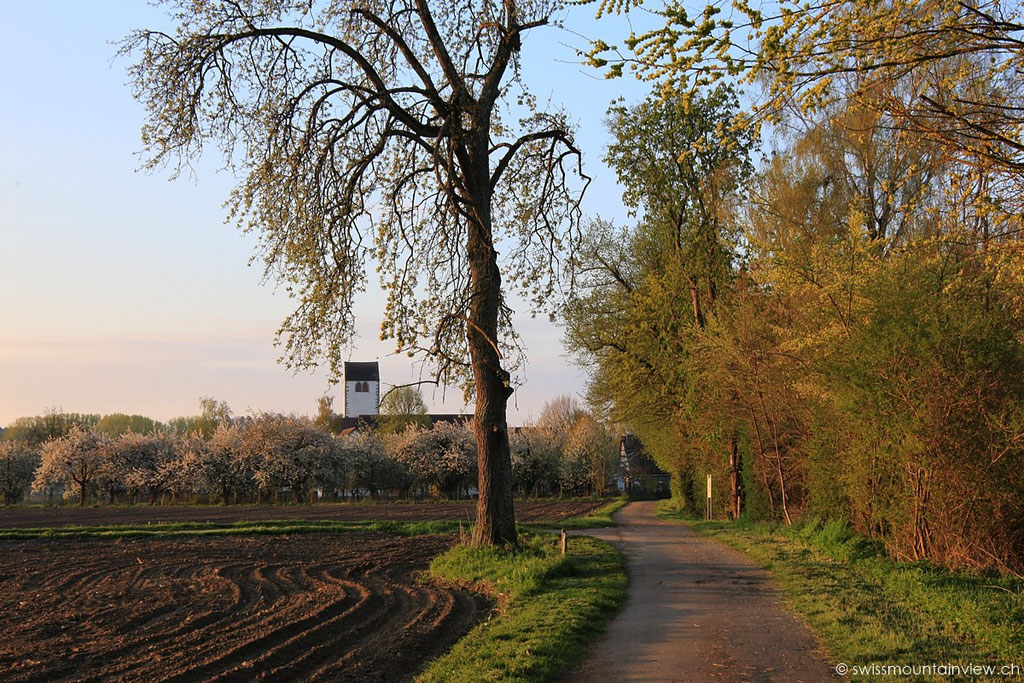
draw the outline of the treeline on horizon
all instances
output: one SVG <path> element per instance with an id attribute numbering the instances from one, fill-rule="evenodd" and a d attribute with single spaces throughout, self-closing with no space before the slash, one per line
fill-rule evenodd
<path id="1" fill-rule="evenodd" d="M 738 96 L 728 85 L 706 88 L 691 99 L 657 97 L 610 110 L 607 161 L 617 172 L 637 222 L 626 227 L 595 220 L 579 254 L 581 279 L 566 314 L 568 345 L 590 373 L 589 400 L 611 418 L 637 432 L 661 467 L 672 473 L 675 499 L 703 514 L 706 475 L 713 475 L 716 514 L 789 523 L 801 515 L 845 520 L 856 532 L 881 542 L 893 557 L 966 568 L 1024 569 L 1024 284 L 1019 177 L 980 159 L 956 158 L 943 145 L 909 132 L 886 108 L 906 94 L 904 81 L 874 82 L 869 90 L 854 74 L 843 83 L 852 94 L 818 110 L 783 113 L 769 136 L 759 138 L 742 117 Z"/>
<path id="2" fill-rule="evenodd" d="M 335 416 L 324 399 L 315 418 L 266 414 L 233 418 L 228 404 L 204 397 L 201 415 L 173 420 L 164 425 L 142 416 L 117 414 L 104 416 L 48 411 L 45 415 L 16 420 L 6 429 L 0 444 L 0 487 L 6 504 L 17 504 L 32 490 L 52 503 L 58 495 L 82 505 L 92 502 L 115 503 L 218 502 L 223 504 L 397 498 L 461 498 L 470 496 L 477 483 L 477 451 L 474 434 L 469 423 L 442 421 L 431 424 L 421 400 L 391 402 L 399 408 L 423 408 L 418 413 L 384 414 L 374 430 L 366 426 L 348 434 L 334 434 Z M 536 424 L 516 431 L 511 437 L 513 486 L 516 495 L 533 497 L 604 495 L 617 471 L 618 449 L 612 434 L 565 395 L 548 402 Z"/>
<path id="3" fill-rule="evenodd" d="M 88 413 L 66 412 L 57 408 L 48 408 L 43 415 L 20 417 L 13 420 L 4 428 L 0 428 L 0 437 L 8 441 L 14 441 L 37 446 L 48 440 L 66 435 L 73 426 L 94 430 L 105 437 L 116 438 L 129 431 L 139 434 L 158 432 L 179 436 L 198 431 L 209 438 L 220 422 L 231 419 L 231 410 L 227 403 L 204 395 L 200 400 L 200 414 L 170 418 L 166 423 L 138 414 L 113 413 L 104 415 Z"/>

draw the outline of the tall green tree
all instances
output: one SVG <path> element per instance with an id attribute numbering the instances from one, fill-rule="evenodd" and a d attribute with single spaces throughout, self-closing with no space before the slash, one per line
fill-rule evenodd
<path id="1" fill-rule="evenodd" d="M 435 362 L 440 380 L 472 376 L 479 463 L 478 543 L 515 542 L 506 406 L 512 392 L 509 359 L 514 339 L 504 283 L 521 284 L 538 305 L 552 292 L 560 254 L 571 240 L 582 180 L 577 149 L 564 114 L 536 110 L 519 76 L 518 60 L 527 32 L 546 24 L 559 3 L 542 0 L 469 0 L 457 3 L 414 0 L 307 2 L 170 2 L 177 32 L 137 31 L 126 39 L 121 50 L 137 59 L 130 73 L 136 95 L 150 114 L 142 133 L 152 167 L 196 156 L 207 141 L 215 141 L 244 176 L 231 198 L 231 216 L 246 230 L 259 234 L 266 271 L 283 279 L 299 305 L 280 327 L 288 362 L 302 368 L 326 359 L 336 375 L 353 332 L 352 301 L 365 284 L 364 263 L 372 255 L 380 265 L 387 301 L 382 333 L 404 351 L 425 353 Z"/>
<path id="2" fill-rule="evenodd" d="M 324 395 L 318 398 L 317 403 L 317 413 L 313 421 L 315 425 L 323 431 L 334 432 L 334 428 L 335 422 L 338 417 L 333 410 L 333 396 Z"/>
<path id="3" fill-rule="evenodd" d="M 195 432 L 205 439 L 211 438 L 219 426 L 230 422 L 232 413 L 230 406 L 224 401 L 219 401 L 209 396 L 202 396 L 200 400 L 200 415 L 176 417 L 169 420 L 166 426 L 170 433 L 179 436 L 184 436 Z"/>
<path id="4" fill-rule="evenodd" d="M 232 410 L 226 401 L 219 401 L 210 396 L 202 396 L 200 400 L 200 415 L 195 419 L 194 428 L 200 432 L 207 439 L 211 437 L 219 425 L 229 422 L 232 414 Z"/>
<path id="5" fill-rule="evenodd" d="M 426 428 L 430 427 L 430 421 L 427 408 L 420 390 L 413 386 L 397 386 L 388 391 L 381 400 L 380 409 L 380 414 L 377 421 L 377 430 L 387 433 L 395 433 L 401 431 L 410 425 Z"/>
<path id="6" fill-rule="evenodd" d="M 752 171 L 748 158 L 754 140 L 748 132 L 733 130 L 739 104 L 733 89 L 722 85 L 691 101 L 651 98 L 633 107 L 615 106 L 609 110 L 608 125 L 615 138 L 605 157 L 624 187 L 623 200 L 635 213 L 641 215 L 653 248 L 666 260 L 659 267 L 680 274 L 685 278 L 695 326 L 704 327 L 709 309 L 714 308 L 719 290 L 730 276 L 732 246 L 736 231 L 731 216 L 735 209 L 738 184 Z"/>
<path id="7" fill-rule="evenodd" d="M 139 415 L 130 415 L 118 413 L 104 415 L 95 425 L 95 430 L 110 438 L 116 438 L 129 431 L 138 434 L 148 434 L 154 431 L 158 426 L 156 422 L 150 418 Z"/>
<path id="8" fill-rule="evenodd" d="M 67 413 L 57 407 L 48 407 L 43 415 L 30 417 L 23 417 L 13 420 L 4 431 L 4 439 L 10 441 L 18 441 L 31 445 L 39 445 L 48 440 L 65 436 L 75 427 L 89 428 L 97 424 L 100 419 L 100 415 L 90 414 Z"/>
<path id="9" fill-rule="evenodd" d="M 592 370 L 590 398 L 593 403 L 612 405 L 612 417 L 637 432 L 663 468 L 674 473 L 681 494 L 692 488 L 693 468 L 709 453 L 724 454 L 730 426 L 717 419 L 721 412 L 708 409 L 729 399 L 718 383 L 710 381 L 702 358 L 703 338 L 714 333 L 714 319 L 735 278 L 738 204 L 742 182 L 751 172 L 748 156 L 754 142 L 751 133 L 734 125 L 738 106 L 735 94 L 723 85 L 690 102 L 652 98 L 632 107 L 612 107 L 608 123 L 614 138 L 606 157 L 625 187 L 624 200 L 638 218 L 636 228 L 627 230 L 596 222 L 581 253 L 580 289 L 567 308 L 567 343 Z M 714 422 L 708 429 L 695 427 L 700 421 Z"/>

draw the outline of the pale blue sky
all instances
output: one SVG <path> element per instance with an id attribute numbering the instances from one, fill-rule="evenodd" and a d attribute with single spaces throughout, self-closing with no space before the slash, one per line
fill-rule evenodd
<path id="1" fill-rule="evenodd" d="M 113 60 L 114 42 L 134 28 L 165 25 L 163 11 L 140 2 L 107 0 L 103 2 L 4 3 L 5 40 L 0 42 L 0 272 L 0 426 L 19 416 L 39 414 L 49 405 L 76 412 L 145 414 L 160 420 L 196 412 L 200 395 L 226 400 L 238 415 L 252 410 L 313 413 L 317 397 L 330 390 L 325 373 L 294 373 L 275 363 L 273 332 L 292 306 L 285 294 L 260 285 L 260 269 L 247 266 L 253 242 L 225 224 L 222 204 L 235 181 L 211 158 L 197 167 L 197 178 L 168 181 L 168 175 L 137 172 L 142 111 L 124 84 L 126 62 Z M 537 98 L 566 106 L 578 119 L 587 172 L 595 178 L 584 205 L 586 214 L 624 220 L 619 187 L 600 161 L 607 139 L 602 122 L 609 101 L 622 94 L 636 101 L 647 88 L 629 80 L 605 81 L 572 62 L 573 52 L 560 43 L 583 41 L 556 29 L 540 29 L 526 41 L 525 76 Z M 529 355 L 522 386 L 510 405 L 510 420 L 516 424 L 537 416 L 543 402 L 561 393 L 583 393 L 584 376 L 563 357 L 560 329 L 523 315 L 518 321 Z M 378 342 L 379 302 L 370 293 L 358 302 L 360 338 L 351 360 L 381 360 L 384 383 L 404 383 L 416 378 L 418 371 L 405 356 L 389 356 L 392 346 Z M 625 29 L 622 20 L 594 24 L 592 8 L 576 9 L 566 23 L 578 32 L 617 41 Z M 460 391 L 428 392 L 427 401 L 436 412 L 462 409 Z"/>

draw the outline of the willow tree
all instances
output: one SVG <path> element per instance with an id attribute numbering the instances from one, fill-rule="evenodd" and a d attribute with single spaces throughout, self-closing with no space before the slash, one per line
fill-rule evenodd
<path id="1" fill-rule="evenodd" d="M 515 541 L 506 414 L 516 341 L 502 275 L 539 307 L 557 284 L 561 251 L 573 243 L 578 217 L 577 201 L 585 183 L 572 133 L 562 112 L 538 111 L 520 78 L 518 62 L 525 33 L 546 24 L 559 3 L 543 0 L 391 0 L 308 2 L 277 0 L 169 2 L 176 32 L 139 30 L 126 37 L 121 50 L 135 61 L 130 73 L 136 96 L 149 112 L 142 132 L 149 167 L 186 164 L 212 140 L 242 177 L 229 202 L 231 220 L 260 237 L 259 253 L 268 275 L 283 280 L 298 306 L 278 330 L 287 364 L 301 369 L 326 361 L 336 376 L 354 331 L 353 298 L 365 287 L 367 258 L 376 260 L 387 299 L 381 333 L 402 351 L 431 358 L 439 380 L 465 379 L 474 397 L 480 480 L 476 542 L 498 543 Z"/>

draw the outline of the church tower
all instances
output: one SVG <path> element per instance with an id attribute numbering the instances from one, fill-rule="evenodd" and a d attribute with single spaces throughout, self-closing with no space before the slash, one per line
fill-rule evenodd
<path id="1" fill-rule="evenodd" d="M 342 411 L 343 417 L 353 418 L 365 415 L 375 415 L 379 414 L 380 384 L 378 362 L 344 362 L 344 388 Z"/>

